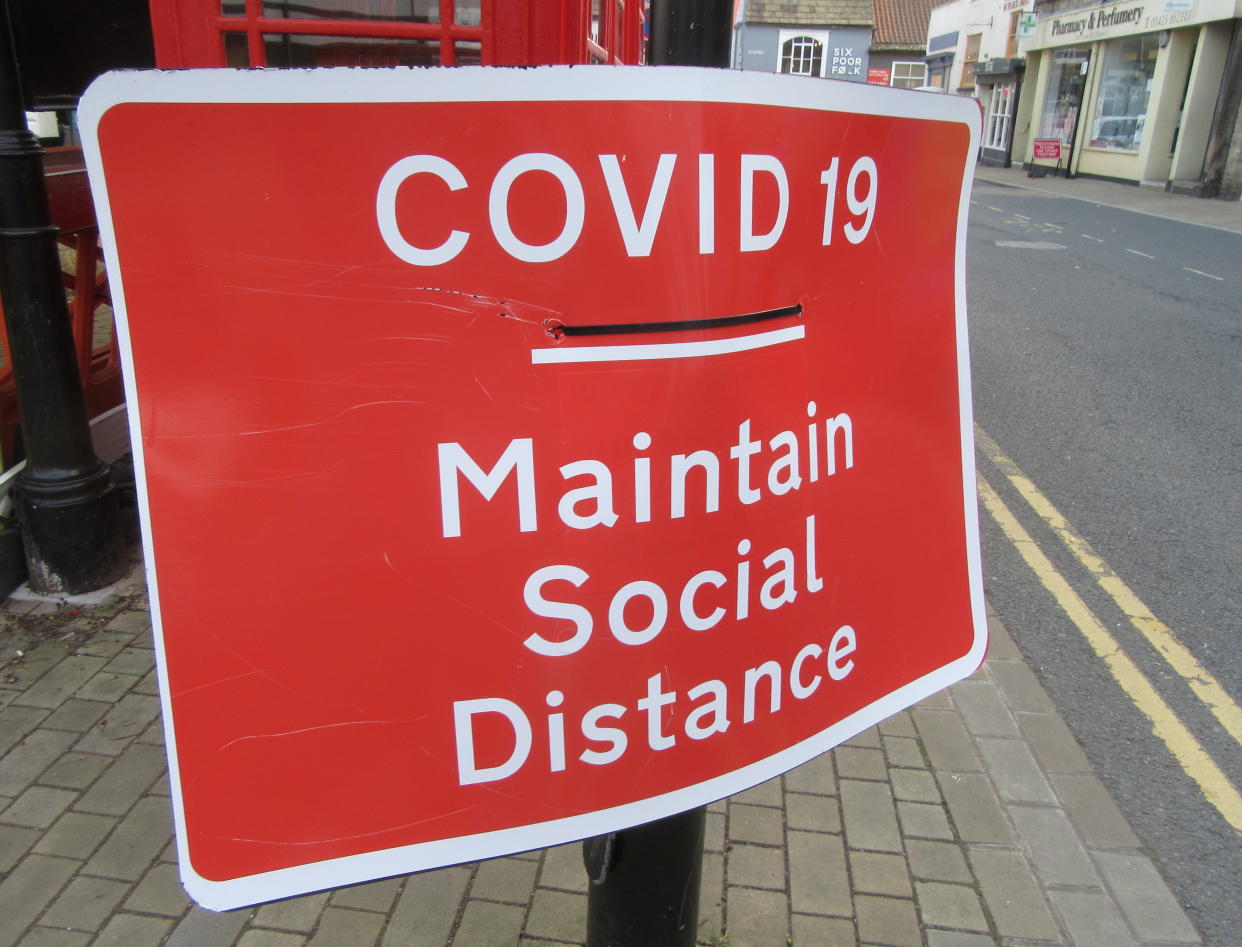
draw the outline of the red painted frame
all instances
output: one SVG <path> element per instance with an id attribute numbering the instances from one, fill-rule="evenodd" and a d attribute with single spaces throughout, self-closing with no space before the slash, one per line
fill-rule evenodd
<path id="1" fill-rule="evenodd" d="M 149 0 L 157 67 L 167 69 L 227 66 L 224 35 L 245 35 L 251 65 L 266 66 L 265 37 L 284 35 L 342 36 L 395 41 L 417 39 L 438 41 L 441 66 L 457 64 L 457 42 L 478 42 L 483 65 L 606 64 L 643 64 L 645 57 L 646 0 L 567 0 L 480 0 L 480 25 L 471 26 L 455 24 L 455 0 L 439 0 L 439 24 L 392 21 L 275 18 L 262 16 L 262 0 L 245 0 L 245 15 L 222 15 L 221 0 Z M 77 274 L 66 274 L 66 289 L 72 293 L 71 312 L 80 370 L 89 413 L 94 416 L 122 402 L 123 394 L 115 341 L 96 350 L 91 346 L 96 307 L 109 302 L 105 274 L 94 275 L 99 254 L 94 218 L 77 149 L 65 149 L 72 154 L 49 156 L 48 180 L 55 222 L 62 230 L 61 242 L 77 251 Z M 19 458 L 19 420 L 6 336 L 0 324 L 0 344 L 5 360 L 0 369 L 0 463 L 7 467 Z M 598 5 L 598 21 L 593 23 L 592 6 Z"/>
<path id="2" fill-rule="evenodd" d="M 644 58 L 644 4 L 639 0 L 599 0 L 598 31 L 592 29 L 592 0 L 481 0 L 481 25 L 470 26 L 454 24 L 455 0 L 439 0 L 440 24 L 391 21 L 276 18 L 262 16 L 262 0 L 245 0 L 245 15 L 224 16 L 219 0 L 149 0 L 157 65 L 161 68 L 226 67 L 225 34 L 245 34 L 252 66 L 266 66 L 265 37 L 280 35 L 320 35 L 397 40 L 438 40 L 441 66 L 457 64 L 456 42 L 480 42 L 483 65 L 585 64 L 590 63 L 641 64 Z"/>

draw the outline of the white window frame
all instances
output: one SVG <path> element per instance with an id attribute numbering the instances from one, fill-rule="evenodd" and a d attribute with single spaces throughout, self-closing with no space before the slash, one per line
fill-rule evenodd
<path id="1" fill-rule="evenodd" d="M 795 75 L 812 75 L 823 77 L 827 75 L 829 55 L 829 31 L 815 30 L 780 30 L 775 71 L 781 74 L 787 43 L 802 39 L 808 40 L 813 43 L 819 43 L 822 51 L 818 71 L 801 71 L 788 73 Z"/>
<path id="2" fill-rule="evenodd" d="M 1013 108 L 1016 97 L 1016 82 L 994 84 L 989 102 L 983 147 L 995 150 L 1005 150 L 1008 146 L 1008 132 L 1013 116 Z M 1003 94 L 1002 89 L 1008 89 L 1008 94 Z"/>
<path id="3" fill-rule="evenodd" d="M 916 88 L 927 84 L 927 64 L 922 61 L 892 61 L 890 68 L 890 86 L 905 88 Z M 899 86 L 897 79 L 909 80 L 914 77 L 910 75 L 898 77 L 898 67 L 917 67 L 921 70 L 920 81 L 913 85 Z"/>

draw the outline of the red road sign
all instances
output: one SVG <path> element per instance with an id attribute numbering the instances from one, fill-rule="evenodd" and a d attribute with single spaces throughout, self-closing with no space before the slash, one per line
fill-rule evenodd
<path id="1" fill-rule="evenodd" d="M 83 123 L 123 330 L 183 878 L 199 903 L 219 909 L 355 881 L 554 844 L 641 823 L 714 800 L 781 773 L 976 669 L 985 645 L 975 510 L 961 255 L 979 109 L 954 97 L 915 97 L 871 86 L 719 71 L 552 69 L 112 75 L 89 92 Z"/>
<path id="2" fill-rule="evenodd" d="M 1033 146 L 1033 157 L 1039 159 L 1045 159 L 1060 160 L 1061 156 L 1062 142 L 1060 139 L 1034 139 Z"/>

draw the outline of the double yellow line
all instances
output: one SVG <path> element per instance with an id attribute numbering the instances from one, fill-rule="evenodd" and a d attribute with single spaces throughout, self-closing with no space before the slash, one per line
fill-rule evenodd
<path id="1" fill-rule="evenodd" d="M 1199 786 L 1204 796 L 1238 832 L 1242 832 L 1242 796 L 1182 721 L 1057 569 L 983 476 L 978 477 L 979 496 L 984 506 L 1012 544 L 1108 668 L 1113 677 L 1151 724 L 1153 733 L 1161 739 L 1184 770 Z M 1076 534 L 1065 518 L 982 428 L 975 426 L 976 441 L 981 452 L 1002 474 L 1114 601 L 1126 617 L 1201 700 L 1235 741 L 1242 745 L 1242 709 L 1165 624 L 1160 621 L 1084 539 Z"/>

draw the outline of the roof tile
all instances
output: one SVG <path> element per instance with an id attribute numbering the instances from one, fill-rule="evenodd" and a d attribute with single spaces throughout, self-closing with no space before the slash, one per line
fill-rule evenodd
<path id="1" fill-rule="evenodd" d="M 814 26 L 858 26 L 869 27 L 873 25 L 872 0 L 748 0 L 745 10 L 746 22 Z"/>
<path id="2" fill-rule="evenodd" d="M 940 0 L 873 0 L 875 21 L 873 47 L 924 48 L 926 44 L 928 24 L 931 10 Z"/>

